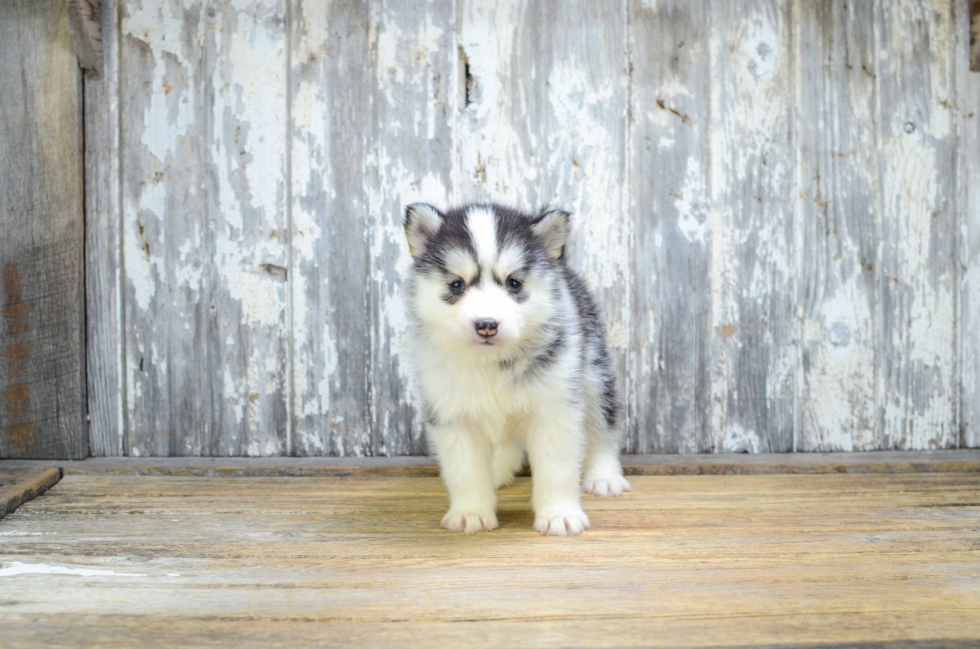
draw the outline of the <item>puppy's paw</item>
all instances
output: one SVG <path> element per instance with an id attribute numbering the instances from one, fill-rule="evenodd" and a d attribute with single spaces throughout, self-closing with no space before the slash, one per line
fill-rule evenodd
<path id="1" fill-rule="evenodd" d="M 621 475 L 613 474 L 609 475 L 587 476 L 583 481 L 583 491 L 596 496 L 605 497 L 616 497 L 621 495 L 625 491 L 631 491 L 631 487 L 628 481 Z"/>
<path id="2" fill-rule="evenodd" d="M 533 528 L 542 534 L 554 536 L 567 536 L 579 534 L 590 527 L 588 518 L 580 506 L 575 505 L 559 509 L 548 510 L 536 515 Z"/>
<path id="3" fill-rule="evenodd" d="M 462 532 L 469 534 L 485 531 L 490 531 L 498 527 L 498 522 L 495 513 L 491 511 L 481 513 L 450 509 L 442 519 L 441 526 L 451 531 Z"/>

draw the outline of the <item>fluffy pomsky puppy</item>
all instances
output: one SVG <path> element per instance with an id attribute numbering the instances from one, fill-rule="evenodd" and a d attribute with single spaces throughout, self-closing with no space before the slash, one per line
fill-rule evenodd
<path id="1" fill-rule="evenodd" d="M 532 471 L 534 530 L 551 535 L 578 534 L 590 525 L 581 505 L 581 490 L 600 496 L 617 496 L 630 488 L 620 465 L 620 408 L 598 311 L 583 280 L 565 264 L 564 254 L 570 214 L 556 209 L 533 216 L 496 204 L 473 204 L 441 212 L 431 205 L 418 203 L 406 207 L 405 230 L 414 262 L 407 281 L 407 299 L 411 321 L 409 347 L 424 401 L 424 418 L 450 497 L 450 509 L 441 522 L 444 528 L 471 533 L 497 528 L 496 489 L 512 482 L 514 473 L 522 468 L 526 452 Z"/>

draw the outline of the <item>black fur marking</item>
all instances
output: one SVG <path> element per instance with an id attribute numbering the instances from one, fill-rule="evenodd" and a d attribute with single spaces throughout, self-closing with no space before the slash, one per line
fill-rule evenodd
<path id="1" fill-rule="evenodd" d="M 476 251 L 470 238 L 469 232 L 466 226 L 466 208 L 455 208 L 443 213 L 442 224 L 435 234 L 430 238 L 423 252 L 415 261 L 416 268 L 422 272 L 445 271 L 447 253 L 452 250 L 461 249 L 468 252 L 476 260 Z"/>
<path id="2" fill-rule="evenodd" d="M 495 216 L 495 223 L 498 249 L 502 250 L 508 246 L 514 246 L 522 251 L 525 261 L 525 267 L 538 266 L 550 266 L 555 262 L 547 254 L 542 242 L 532 229 L 537 217 L 531 217 L 510 207 L 494 204 L 492 208 Z"/>
<path id="3" fill-rule="evenodd" d="M 610 375 L 606 379 L 604 383 L 604 388 L 602 396 L 602 409 L 608 427 L 613 428 L 616 426 L 620 408 L 617 396 L 614 378 Z"/>
<path id="4" fill-rule="evenodd" d="M 545 369 L 553 364 L 566 344 L 564 332 L 560 329 L 556 329 L 555 334 L 543 352 L 531 359 L 525 372 L 529 374 Z"/>
<path id="5" fill-rule="evenodd" d="M 564 273 L 566 284 L 576 304 L 580 319 L 580 328 L 586 347 L 596 350 L 596 355 L 589 361 L 592 365 L 603 368 L 603 389 L 601 406 L 607 425 L 612 429 L 617 423 L 621 408 L 617 394 L 615 378 L 612 371 L 605 340 L 604 330 L 598 310 L 585 283 L 574 271 L 565 266 Z"/>

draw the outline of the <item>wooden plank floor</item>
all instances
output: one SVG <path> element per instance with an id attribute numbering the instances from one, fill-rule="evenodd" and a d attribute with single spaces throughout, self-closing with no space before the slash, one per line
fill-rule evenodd
<path id="1" fill-rule="evenodd" d="M 620 499 L 584 498 L 594 529 L 577 538 L 544 538 L 532 532 L 528 478 L 501 492 L 500 531 L 473 536 L 450 533 L 437 527 L 447 499 L 441 482 L 432 477 L 213 477 L 68 473 L 54 488 L 0 521 L 0 643 L 3 647 L 74 646 L 440 647 L 445 646 L 552 647 L 832 646 L 893 647 L 974 646 L 980 637 L 980 473 L 634 476 L 634 492 Z"/>

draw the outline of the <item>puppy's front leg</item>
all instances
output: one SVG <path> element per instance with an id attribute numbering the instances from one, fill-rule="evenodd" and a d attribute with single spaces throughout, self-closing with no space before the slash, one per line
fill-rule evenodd
<path id="1" fill-rule="evenodd" d="M 581 506 L 580 483 L 585 450 L 585 437 L 581 414 L 571 406 L 532 415 L 527 427 L 527 446 L 532 476 L 532 504 L 535 514 L 534 529 L 544 534 L 562 536 L 578 534 L 589 527 L 589 521 Z"/>
<path id="2" fill-rule="evenodd" d="M 442 520 L 442 526 L 452 531 L 471 533 L 493 530 L 499 526 L 495 513 L 496 497 L 491 472 L 492 445 L 482 431 L 465 425 L 432 426 L 429 431 L 440 465 L 442 477 L 450 493 L 450 508 Z"/>

